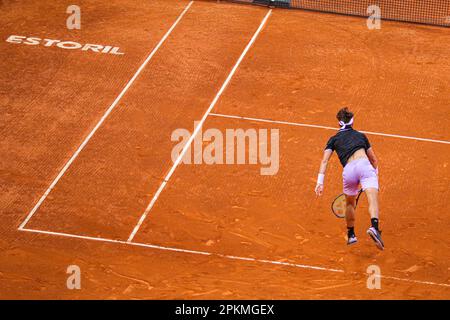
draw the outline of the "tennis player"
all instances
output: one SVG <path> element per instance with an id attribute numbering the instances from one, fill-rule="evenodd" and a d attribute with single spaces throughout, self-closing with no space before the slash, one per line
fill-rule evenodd
<path id="1" fill-rule="evenodd" d="M 324 187 L 324 179 L 328 161 L 335 150 L 343 167 L 343 187 L 346 200 L 346 220 L 348 232 L 347 245 L 355 244 L 357 240 L 354 229 L 355 217 L 355 201 L 360 189 L 360 184 L 367 197 L 369 205 L 369 211 L 371 218 L 371 226 L 367 231 L 379 249 L 383 251 L 384 245 L 379 228 L 379 217 L 378 194 L 379 185 L 378 180 L 378 162 L 373 150 L 367 138 L 364 134 L 353 129 L 354 114 L 346 108 L 342 108 L 337 114 L 337 118 L 339 122 L 340 128 L 336 135 L 332 136 L 327 143 L 321 163 L 316 186 L 315 191 L 318 196 L 322 195 Z"/>

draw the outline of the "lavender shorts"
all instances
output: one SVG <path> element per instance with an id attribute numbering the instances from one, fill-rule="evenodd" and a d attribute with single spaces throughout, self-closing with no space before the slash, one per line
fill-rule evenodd
<path id="1" fill-rule="evenodd" d="M 357 195 L 359 191 L 359 183 L 364 191 L 368 188 L 379 188 L 378 177 L 375 170 L 367 158 L 361 158 L 352 161 L 345 166 L 343 172 L 343 184 L 344 194 L 351 196 Z"/>

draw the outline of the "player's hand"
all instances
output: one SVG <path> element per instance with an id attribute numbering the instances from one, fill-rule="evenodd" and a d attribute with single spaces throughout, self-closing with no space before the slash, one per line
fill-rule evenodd
<path id="1" fill-rule="evenodd" d="M 323 194 L 323 190 L 324 188 L 323 184 L 317 184 L 315 188 L 315 192 L 317 196 L 321 196 Z"/>

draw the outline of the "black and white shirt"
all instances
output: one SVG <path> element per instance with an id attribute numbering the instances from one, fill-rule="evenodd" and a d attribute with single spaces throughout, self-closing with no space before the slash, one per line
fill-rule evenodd
<path id="1" fill-rule="evenodd" d="M 359 131 L 355 130 L 351 127 L 347 127 L 347 128 L 339 130 L 339 132 L 335 135 L 330 138 L 326 146 L 325 150 L 329 149 L 336 152 L 342 165 L 345 166 L 349 158 L 358 150 L 364 148 L 366 152 L 371 148 L 369 141 L 365 135 Z"/>

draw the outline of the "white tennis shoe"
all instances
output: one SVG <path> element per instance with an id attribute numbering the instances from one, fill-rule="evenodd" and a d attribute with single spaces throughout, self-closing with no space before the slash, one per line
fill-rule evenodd
<path id="1" fill-rule="evenodd" d="M 351 245 L 356 243 L 357 242 L 357 238 L 356 235 L 353 235 L 349 237 L 348 236 L 347 245 Z"/>
<path id="2" fill-rule="evenodd" d="M 381 231 L 379 231 L 373 227 L 371 227 L 366 231 L 375 243 L 378 249 L 383 250 L 384 250 L 384 244 L 381 237 Z"/>

